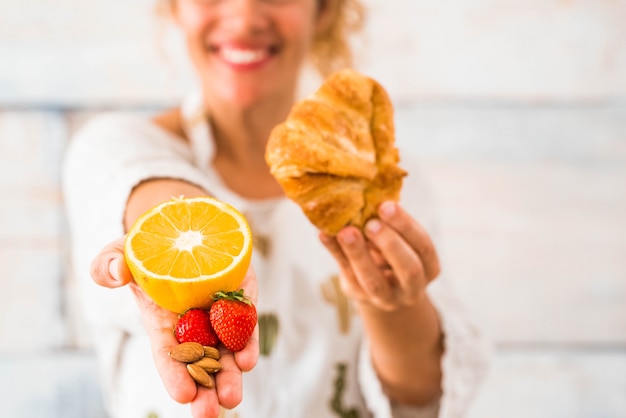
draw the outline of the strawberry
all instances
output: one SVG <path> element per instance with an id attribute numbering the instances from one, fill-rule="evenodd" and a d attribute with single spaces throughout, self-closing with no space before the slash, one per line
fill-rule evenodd
<path id="1" fill-rule="evenodd" d="M 244 296 L 243 289 L 238 291 L 230 292 L 216 292 L 213 298 L 215 300 L 210 309 L 210 318 L 213 329 L 224 346 L 233 352 L 241 351 L 246 345 L 254 329 L 257 322 L 257 315 L 256 308 L 248 298 Z"/>
<path id="2" fill-rule="evenodd" d="M 179 343 L 188 342 L 196 342 L 206 346 L 216 347 L 219 341 L 211 325 L 209 312 L 205 310 L 196 308 L 192 308 L 179 315 L 174 331 L 175 336 Z"/>

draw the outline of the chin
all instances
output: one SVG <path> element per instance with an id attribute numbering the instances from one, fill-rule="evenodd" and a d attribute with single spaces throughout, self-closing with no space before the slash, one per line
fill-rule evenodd
<path id="1" fill-rule="evenodd" d="M 209 86 L 209 90 L 214 97 L 221 102 L 232 105 L 231 107 L 245 109 L 267 101 L 275 100 L 283 96 L 285 90 L 284 83 L 274 89 L 270 80 L 257 77 L 256 78 L 240 79 L 230 83 L 222 82 L 218 85 L 211 84 L 210 79 L 204 81 Z"/>
<path id="2" fill-rule="evenodd" d="M 229 103 L 235 108 L 246 109 L 254 106 L 262 102 L 270 96 L 268 93 L 263 91 L 256 86 L 240 86 L 226 91 L 222 91 L 221 97 L 224 102 Z"/>

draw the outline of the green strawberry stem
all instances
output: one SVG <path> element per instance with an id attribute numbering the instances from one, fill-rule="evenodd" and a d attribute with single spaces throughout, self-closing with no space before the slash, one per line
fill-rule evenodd
<path id="1" fill-rule="evenodd" d="M 252 304 L 251 300 L 246 296 L 244 294 L 244 289 L 240 289 L 236 291 L 229 291 L 225 292 L 221 291 L 216 292 L 213 296 L 213 301 L 221 300 L 221 299 L 241 302 L 250 305 Z"/>

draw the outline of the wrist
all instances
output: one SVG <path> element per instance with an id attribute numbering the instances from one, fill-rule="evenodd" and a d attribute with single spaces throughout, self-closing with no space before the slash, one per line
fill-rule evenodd
<path id="1" fill-rule="evenodd" d="M 399 315 L 401 316 L 411 312 L 424 312 L 434 308 L 426 291 L 423 289 L 416 294 L 408 298 L 402 299 L 398 297 L 396 302 L 383 304 L 369 298 L 362 298 L 354 300 L 357 310 L 364 314 L 370 314 L 388 316 L 392 318 Z"/>
<path id="2" fill-rule="evenodd" d="M 375 370 L 387 395 L 395 401 L 411 405 L 424 405 L 440 396 L 442 375 L 441 360 L 444 350 L 442 329 L 437 311 L 427 295 L 414 303 L 391 311 L 383 311 L 369 304 L 360 304 L 359 308 L 370 342 L 370 352 Z"/>

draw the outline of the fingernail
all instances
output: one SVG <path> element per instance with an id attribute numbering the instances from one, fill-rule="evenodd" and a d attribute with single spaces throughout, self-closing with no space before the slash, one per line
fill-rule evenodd
<path id="1" fill-rule="evenodd" d="M 377 219 L 373 219 L 369 221 L 368 221 L 366 225 L 366 229 L 368 233 L 374 234 L 378 233 L 381 229 L 381 223 Z"/>
<path id="2" fill-rule="evenodd" d="M 338 237 L 342 243 L 346 244 L 350 244 L 354 242 L 355 242 L 356 238 L 354 231 L 348 229 L 341 232 L 338 236 Z"/>
<path id="3" fill-rule="evenodd" d="M 396 213 L 396 206 L 395 202 L 390 201 L 386 201 L 381 204 L 380 208 L 380 212 L 383 217 L 389 218 L 393 217 Z"/>
<path id="4" fill-rule="evenodd" d="M 119 272 L 119 260 L 118 258 L 114 258 L 110 260 L 109 265 L 109 272 L 112 277 L 117 281 L 120 281 Z"/>
<path id="5" fill-rule="evenodd" d="M 324 233 L 320 233 L 319 236 L 320 239 L 323 244 L 329 244 L 332 240 L 332 238 L 328 235 Z"/>

